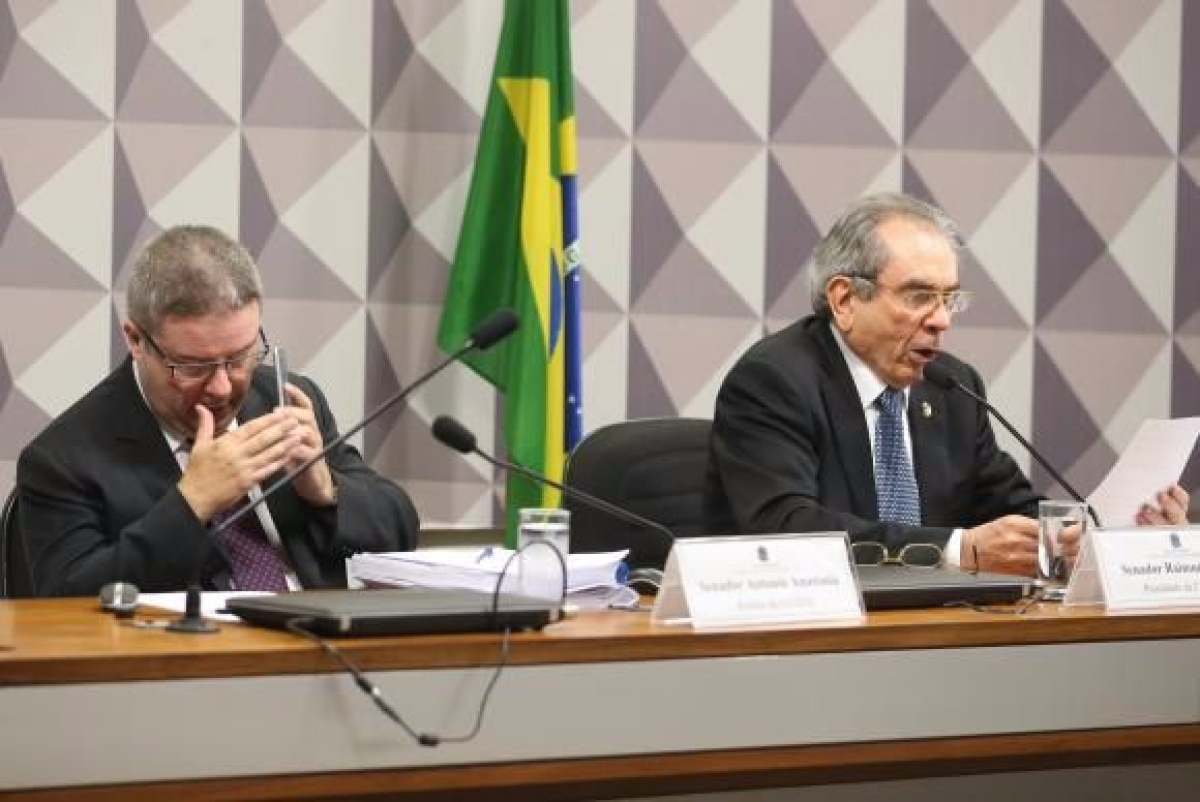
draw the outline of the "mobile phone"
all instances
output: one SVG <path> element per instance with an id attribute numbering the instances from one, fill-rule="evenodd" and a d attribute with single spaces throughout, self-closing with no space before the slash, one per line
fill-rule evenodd
<path id="1" fill-rule="evenodd" d="M 280 346 L 272 346 L 272 354 L 275 373 L 275 378 L 277 393 L 277 402 L 278 406 L 284 406 L 288 405 L 288 397 L 286 392 L 287 372 L 287 368 L 286 355 L 284 349 Z"/>

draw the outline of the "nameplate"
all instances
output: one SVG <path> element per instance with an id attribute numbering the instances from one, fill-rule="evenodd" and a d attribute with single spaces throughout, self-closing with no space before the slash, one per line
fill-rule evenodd
<path id="1" fill-rule="evenodd" d="M 677 539 L 670 553 L 651 619 L 661 623 L 689 623 L 696 628 L 727 627 L 862 618 L 863 609 L 850 559 L 846 532 L 733 537 Z"/>
<path id="2" fill-rule="evenodd" d="M 1067 593 L 1067 604 L 1102 604 L 1111 611 L 1186 608 L 1200 607 L 1200 527 L 1143 527 L 1125 529 L 1095 530 L 1089 534 Z"/>

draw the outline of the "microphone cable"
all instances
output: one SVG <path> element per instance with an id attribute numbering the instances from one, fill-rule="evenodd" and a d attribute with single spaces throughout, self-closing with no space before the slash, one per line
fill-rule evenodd
<path id="1" fill-rule="evenodd" d="M 326 639 L 305 628 L 305 624 L 311 624 L 312 619 L 298 617 L 288 620 L 285 624 L 286 629 L 314 643 L 336 659 L 345 670 L 351 674 L 357 687 L 370 698 L 377 708 L 420 746 L 435 747 L 445 743 L 459 743 L 471 741 L 481 730 L 490 696 L 508 660 L 510 628 L 505 628 L 502 632 L 500 657 L 485 688 L 477 710 L 474 725 L 469 732 L 458 736 L 441 736 L 434 734 L 417 732 L 395 709 L 377 685 L 348 657 L 337 647 Z"/>
<path id="2" fill-rule="evenodd" d="M 511 628 L 506 627 L 501 631 L 500 654 L 486 685 L 478 705 L 473 726 L 467 733 L 445 736 L 433 733 L 420 732 L 411 726 L 395 708 L 381 690 L 354 661 L 330 641 L 304 626 L 312 623 L 312 618 L 296 617 L 285 622 L 285 629 L 315 644 L 335 659 L 352 677 L 356 685 L 386 717 L 396 724 L 418 745 L 431 748 L 445 744 L 470 742 L 481 732 L 491 695 L 509 660 Z M 565 604 L 568 586 L 567 562 L 557 548 L 545 541 L 532 541 L 510 554 L 502 567 L 491 594 L 491 614 L 495 621 L 498 617 L 503 584 L 514 561 L 532 547 L 544 547 L 552 552 L 558 563 L 562 580 L 559 602 L 560 609 Z"/>

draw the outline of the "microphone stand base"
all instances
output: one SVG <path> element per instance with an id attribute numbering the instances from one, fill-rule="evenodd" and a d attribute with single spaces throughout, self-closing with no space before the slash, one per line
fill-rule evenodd
<path id="1" fill-rule="evenodd" d="M 189 634 L 207 634 L 214 633 L 219 631 L 219 627 L 204 618 L 183 616 L 168 623 L 166 627 L 167 631 Z"/>

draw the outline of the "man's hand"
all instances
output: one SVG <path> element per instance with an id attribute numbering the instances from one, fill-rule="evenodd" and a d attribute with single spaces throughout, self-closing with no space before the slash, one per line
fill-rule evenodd
<path id="1" fill-rule="evenodd" d="M 1157 508 L 1149 503 L 1143 503 L 1136 514 L 1136 520 L 1139 525 L 1165 525 L 1182 526 L 1188 524 L 1187 514 L 1190 502 L 1189 494 L 1177 484 L 1173 484 L 1156 495 Z"/>
<path id="2" fill-rule="evenodd" d="M 960 564 L 963 568 L 1012 574 L 1034 575 L 1036 571 L 1038 540 L 1038 524 L 1036 520 L 1018 515 L 1010 515 L 965 531 L 962 540 Z"/>
<path id="3" fill-rule="evenodd" d="M 285 387 L 291 405 L 277 409 L 276 413 L 286 413 L 295 423 L 297 436 L 296 445 L 288 455 L 286 469 L 290 472 L 314 457 L 325 445 L 316 419 L 311 400 L 302 391 L 289 382 Z M 299 496 L 313 506 L 322 507 L 332 506 L 337 500 L 337 491 L 331 472 L 325 460 L 321 459 L 295 478 L 294 487 Z"/>
<path id="4" fill-rule="evenodd" d="M 279 410 L 248 422 L 234 430 L 215 436 L 212 414 L 205 406 L 197 405 L 198 424 L 187 467 L 178 484 L 181 493 L 199 520 L 206 522 L 238 501 L 255 485 L 285 466 L 289 455 L 297 449 L 300 437 L 295 417 Z"/>
<path id="5" fill-rule="evenodd" d="M 1073 566 L 1081 547 L 1086 521 L 1063 527 L 1058 534 L 1058 554 L 1065 559 Z"/>

